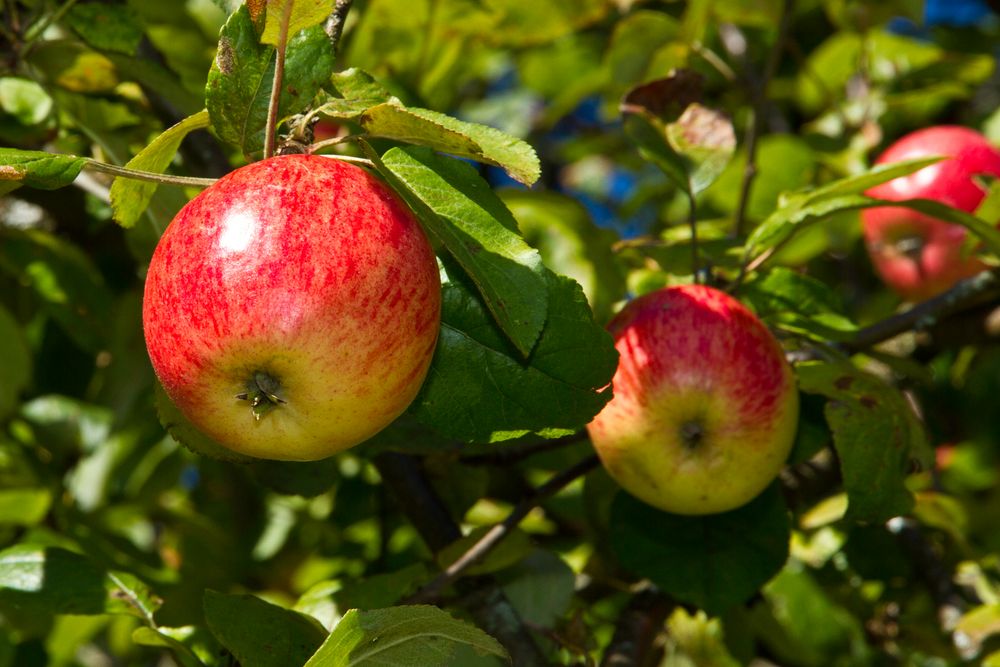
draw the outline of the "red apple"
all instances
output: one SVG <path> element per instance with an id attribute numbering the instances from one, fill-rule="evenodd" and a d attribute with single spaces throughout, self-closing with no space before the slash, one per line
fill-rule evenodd
<path id="1" fill-rule="evenodd" d="M 984 265 L 965 251 L 966 229 L 909 209 L 897 207 L 879 207 L 865 210 L 861 214 L 866 245 L 878 272 L 886 283 L 906 300 L 922 300 L 946 290 L 958 281 L 985 269 Z M 972 178 L 977 174 L 1000 176 L 1000 152 L 976 131 L 960 126 L 935 126 L 908 134 L 889 147 L 876 161 L 879 165 L 910 159 L 939 155 L 948 159 L 870 189 L 866 194 L 877 199 L 897 200 L 920 198 L 936 200 L 967 212 L 974 212 L 985 195 L 984 189 Z"/>
<path id="2" fill-rule="evenodd" d="M 711 287 L 691 285 L 661 289 L 633 300 L 608 324 L 621 359 L 612 382 L 614 397 L 588 427 L 590 437 L 607 471 L 624 489 L 650 505 L 678 514 L 703 514 L 721 512 L 741 506 L 759 494 L 777 476 L 791 449 L 797 429 L 799 402 L 794 375 L 777 340 L 754 314 L 732 297 Z"/>
<path id="3" fill-rule="evenodd" d="M 146 344 L 154 368 L 168 396 L 193 424 L 224 446 L 248 456 L 286 460 L 317 460 L 362 442 L 394 420 L 411 403 L 428 370 L 438 334 L 441 293 L 438 268 L 432 249 L 412 213 L 384 184 L 359 167 L 321 156 L 288 155 L 257 162 L 228 174 L 189 202 L 168 226 L 154 253 L 146 279 L 143 314 Z"/>
<path id="4" fill-rule="evenodd" d="M 313 127 L 313 137 L 315 142 L 323 141 L 337 137 L 341 131 L 341 126 L 326 119 L 320 119 Z"/>

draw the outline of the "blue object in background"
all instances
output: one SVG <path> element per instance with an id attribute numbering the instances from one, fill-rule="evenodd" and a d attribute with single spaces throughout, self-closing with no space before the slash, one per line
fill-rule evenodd
<path id="1" fill-rule="evenodd" d="M 919 26 L 908 18 L 896 17 L 889 21 L 887 28 L 890 33 L 926 40 L 931 38 L 930 28 L 937 26 L 956 27 L 973 27 L 996 19 L 995 14 L 984 0 L 926 0 L 924 5 L 923 22 Z"/>
<path id="2" fill-rule="evenodd" d="M 194 490 L 200 484 L 200 470 L 195 464 L 189 464 L 182 469 L 180 477 L 180 483 L 183 488 L 188 491 Z"/>
<path id="3" fill-rule="evenodd" d="M 924 24 L 929 27 L 937 25 L 960 27 L 974 26 L 992 14 L 991 10 L 984 0 L 926 0 L 924 8 Z"/>

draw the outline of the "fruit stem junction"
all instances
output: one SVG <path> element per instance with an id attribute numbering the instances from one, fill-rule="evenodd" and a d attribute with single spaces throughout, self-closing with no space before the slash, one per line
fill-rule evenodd
<path id="1" fill-rule="evenodd" d="M 260 421 L 260 419 L 274 408 L 287 402 L 277 395 L 280 389 L 280 382 L 268 373 L 263 371 L 255 371 L 247 384 L 247 391 L 237 394 L 235 398 L 242 401 L 249 401 L 251 413 L 256 421 Z"/>

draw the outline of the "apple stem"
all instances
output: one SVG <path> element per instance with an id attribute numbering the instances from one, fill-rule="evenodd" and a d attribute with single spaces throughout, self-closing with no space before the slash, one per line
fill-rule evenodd
<path id="1" fill-rule="evenodd" d="M 689 210 L 688 221 L 690 232 L 692 271 L 693 282 L 697 284 L 701 282 L 700 277 L 700 273 L 701 265 L 699 253 L 697 227 L 697 205 L 695 197 L 692 192 L 688 191 L 688 200 Z"/>
<path id="2" fill-rule="evenodd" d="M 84 168 L 90 170 L 136 180 L 171 185 L 201 187 L 207 187 L 215 183 L 219 179 L 184 176 L 131 169 L 105 163 L 89 158 L 85 158 Z"/>
<path id="3" fill-rule="evenodd" d="M 685 450 L 691 451 L 697 448 L 703 440 L 704 434 L 704 429 L 700 423 L 692 420 L 684 423 L 680 428 L 680 436 Z"/>
<path id="4" fill-rule="evenodd" d="M 277 395 L 280 389 L 280 382 L 270 374 L 263 371 L 255 371 L 247 384 L 247 391 L 236 395 L 237 400 L 250 401 L 250 408 L 255 421 L 259 421 L 265 415 L 279 405 L 286 404 L 286 401 Z"/>
<path id="5" fill-rule="evenodd" d="M 279 28 L 275 67 L 270 96 L 265 131 L 265 142 L 263 155 L 265 159 L 273 157 L 275 149 L 275 133 L 277 122 L 284 66 L 288 41 L 288 35 L 293 1 L 287 0 L 282 8 Z"/>

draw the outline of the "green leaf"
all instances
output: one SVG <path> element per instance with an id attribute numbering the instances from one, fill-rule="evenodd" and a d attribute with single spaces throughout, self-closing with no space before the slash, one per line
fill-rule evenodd
<path id="1" fill-rule="evenodd" d="M 43 520 L 48 513 L 52 500 L 52 494 L 48 488 L 16 488 L 0 489 L 0 525 L 32 526 Z"/>
<path id="2" fill-rule="evenodd" d="M 417 562 L 399 570 L 376 575 L 360 580 L 347 581 L 343 588 L 332 594 L 339 610 L 355 609 L 365 610 L 389 607 L 404 597 L 416 591 L 420 585 L 429 580 L 430 572 L 425 563 Z"/>
<path id="3" fill-rule="evenodd" d="M 865 173 L 842 178 L 818 188 L 801 190 L 785 195 L 779 207 L 772 214 L 753 230 L 745 244 L 748 251 L 761 251 L 769 249 L 784 241 L 801 227 L 842 211 L 853 210 L 875 206 L 875 201 L 860 194 L 872 187 L 915 172 L 925 167 L 940 161 L 940 156 L 902 161 L 885 165 L 880 165 Z"/>
<path id="4" fill-rule="evenodd" d="M 680 188 L 693 196 L 708 188 L 723 172 L 735 152 L 736 141 L 732 123 L 724 114 L 700 104 L 703 82 L 702 76 L 692 70 L 678 69 L 667 77 L 654 80 L 631 89 L 622 99 L 621 110 L 627 114 L 626 133 L 639 148 L 642 155 L 655 164 Z"/>
<path id="5" fill-rule="evenodd" d="M 571 567 L 561 558 L 550 550 L 534 549 L 513 568 L 498 575 L 503 591 L 523 621 L 541 627 L 554 628 L 565 616 L 571 605 L 576 588 L 576 576 Z"/>
<path id="6" fill-rule="evenodd" d="M 708 667 L 737 667 L 740 663 L 733 658 L 728 649 L 724 640 L 722 622 L 716 618 L 710 618 L 701 610 L 692 615 L 685 608 L 679 607 L 671 613 L 667 623 L 670 637 L 679 652 L 691 661 L 694 666 L 704 665 Z"/>
<path id="7" fill-rule="evenodd" d="M 826 419 L 832 431 L 834 446 L 839 457 L 844 486 L 848 499 L 847 520 L 879 522 L 908 512 L 913 506 L 913 496 L 904 483 L 914 460 L 921 461 L 925 466 L 928 449 L 923 426 L 900 393 L 872 375 L 860 371 L 846 363 L 807 363 L 797 366 L 800 389 L 807 393 L 824 395 L 829 399 L 825 408 Z"/>
<path id="8" fill-rule="evenodd" d="M 19 416 L 31 425 L 33 431 L 49 450 L 66 452 L 74 455 L 95 451 L 105 444 L 111 435 L 114 414 L 109 408 L 84 402 L 80 400 L 60 395 L 44 395 L 32 399 L 21 406 Z"/>
<path id="9" fill-rule="evenodd" d="M 8 182 L 17 186 L 25 185 L 31 187 L 49 190 L 61 188 L 71 184 L 87 162 L 87 158 L 36 151 L 20 150 L 12 148 L 0 148 L 0 187 L 5 186 Z"/>
<path id="10" fill-rule="evenodd" d="M 134 55 L 143 35 L 143 28 L 134 9 L 128 6 L 120 5 L 87 3 L 73 5 L 66 17 L 67 24 L 86 42 L 97 49 L 129 55 Z"/>
<path id="11" fill-rule="evenodd" d="M 757 147 L 755 164 L 756 176 L 753 181 L 745 213 L 749 220 L 759 222 L 776 210 L 780 194 L 805 187 L 814 181 L 817 168 L 817 154 L 806 141 L 796 135 L 786 134 L 770 134 L 760 138 Z M 739 205 L 741 187 L 747 163 L 745 150 L 738 153 L 717 180 L 704 192 L 704 197 L 712 206 L 731 216 Z"/>
<path id="12" fill-rule="evenodd" d="M 203 110 L 182 120 L 159 135 L 124 166 L 129 169 L 163 173 L 171 163 L 183 139 L 192 131 L 210 126 L 208 110 Z M 142 181 L 117 176 L 110 190 L 110 197 L 115 221 L 125 228 L 132 227 L 147 208 L 158 186 L 153 182 Z"/>
<path id="13" fill-rule="evenodd" d="M 749 236 L 745 248 L 748 253 L 759 253 L 775 247 L 789 239 L 794 234 L 807 226 L 840 212 L 860 209 L 872 206 L 874 201 L 861 195 L 845 195 L 820 200 L 816 202 L 806 204 L 801 199 L 791 199 L 788 204 L 778 209 L 753 230 Z"/>
<path id="14" fill-rule="evenodd" d="M 111 297 L 101 275 L 89 258 L 75 246 L 52 234 L 39 230 L 24 231 L 0 226 L 0 270 L 9 273 L 13 278 L 34 291 L 42 307 L 84 351 L 97 353 L 105 344 L 108 324 L 111 318 Z"/>
<path id="15" fill-rule="evenodd" d="M 756 313 L 766 321 L 773 322 L 785 329 L 812 336 L 821 341 L 837 340 L 844 341 L 849 340 L 858 327 L 842 313 L 843 308 L 837 295 L 830 286 L 805 274 L 783 267 L 775 267 L 763 276 L 747 281 L 740 294 L 752 304 Z"/>
<path id="16" fill-rule="evenodd" d="M 498 19 L 485 37 L 495 43 L 507 46 L 524 46 L 548 43 L 599 21 L 607 15 L 615 4 L 609 0 L 560 0 L 556 2 L 526 2 L 522 0 L 488 0 L 483 3 Z"/>
<path id="17" fill-rule="evenodd" d="M 980 605 L 963 614 L 954 628 L 956 641 L 961 640 L 961 645 L 964 650 L 964 657 L 970 658 L 979 654 L 988 639 L 1000 633 L 1000 604 L 993 603 Z"/>
<path id="18" fill-rule="evenodd" d="M 688 106 L 680 117 L 674 122 L 666 124 L 665 129 L 666 138 L 670 146 L 682 159 L 687 176 L 687 189 L 693 194 L 697 195 L 713 183 L 723 171 L 734 154 L 736 142 L 732 122 L 722 113 L 695 103 Z"/>
<path id="19" fill-rule="evenodd" d="M 588 298 L 596 319 L 601 322 L 610 318 L 614 304 L 625 298 L 625 282 L 611 247 L 619 239 L 613 231 L 597 227 L 583 205 L 572 197 L 549 191 L 506 188 L 497 192 L 517 220 L 519 228 L 527 243 L 538 250 L 546 266 L 556 273 L 572 278 L 580 284 Z"/>
<path id="20" fill-rule="evenodd" d="M 521 530 L 514 528 L 496 548 L 492 550 L 481 560 L 465 570 L 465 574 L 472 575 L 492 573 L 511 566 L 524 558 L 531 549 L 531 540 L 528 534 Z M 461 557 L 488 532 L 492 529 L 492 526 L 478 526 L 463 537 L 453 542 L 436 554 L 436 561 L 443 571 Z"/>
<path id="21" fill-rule="evenodd" d="M 209 73 L 206 91 L 206 102 L 212 125 L 221 139 L 238 147 L 248 156 L 258 153 L 263 147 L 271 84 L 274 74 L 276 54 L 274 47 L 260 44 L 248 10 L 245 4 L 230 17 L 222 31 L 217 54 Z M 315 26 L 295 35 L 288 43 L 278 117 L 282 118 L 303 111 L 332 73 L 334 57 L 329 39 L 321 27 Z"/>
<path id="22" fill-rule="evenodd" d="M 17 407 L 19 394 L 27 387 L 32 375 L 32 356 L 18 323 L 6 308 L 0 303 L 0 341 L 4 341 L 0 348 L 0 421 Z"/>
<path id="23" fill-rule="evenodd" d="M 535 183 L 540 176 L 540 164 L 534 149 L 524 141 L 486 125 L 461 121 L 438 112 L 390 103 L 385 103 L 366 110 L 357 120 L 370 135 L 431 147 L 436 150 L 502 167 L 511 177 L 527 185 Z"/>
<path id="24" fill-rule="evenodd" d="M 304 664 L 323 642 L 326 632 L 315 620 L 305 615 L 267 602 L 253 595 L 229 595 L 206 589 L 204 596 L 205 619 L 212 633 L 243 667 L 285 667 Z"/>
<path id="25" fill-rule="evenodd" d="M 793 561 L 763 588 L 763 594 L 770 609 L 760 606 L 753 610 L 754 615 L 759 616 L 768 611 L 773 615 L 774 631 L 766 634 L 764 640 L 776 653 L 776 657 L 784 663 L 815 665 L 827 664 L 831 655 L 854 658 L 845 664 L 867 664 L 863 654 L 867 649 L 861 624 L 848 611 L 835 603 L 802 565 Z"/>
<path id="26" fill-rule="evenodd" d="M 677 57 L 676 67 L 681 67 L 686 59 L 686 40 L 681 23 L 673 17 L 662 11 L 641 8 L 631 12 L 615 24 L 610 43 L 605 53 L 604 68 L 618 98 L 628 88 L 644 82 L 657 75 L 662 76 L 669 70 L 655 73 L 650 71 L 660 51 L 675 52 Z"/>
<path id="27" fill-rule="evenodd" d="M 863 193 L 871 188 L 899 177 L 910 175 L 945 158 L 944 156 L 930 156 L 905 160 L 876 166 L 866 172 L 841 178 L 810 191 L 804 191 L 807 204 L 824 199 L 838 196 Z"/>
<path id="28" fill-rule="evenodd" d="M 16 615 L 29 614 L 123 614 L 135 616 L 149 622 L 160 603 L 143 583 L 130 574 L 103 570 L 80 555 L 60 548 L 26 544 L 20 544 L 0 551 L 0 608 Z"/>
<path id="29" fill-rule="evenodd" d="M 783 567 L 789 553 L 790 523 L 786 506 L 778 484 L 773 485 L 747 505 L 726 513 L 698 516 L 680 516 L 659 511 L 622 492 L 615 497 L 611 512 L 611 547 L 623 566 L 634 573 L 647 578 L 679 601 L 694 604 L 712 614 L 719 613 L 747 600 Z"/>
<path id="30" fill-rule="evenodd" d="M 381 665 L 418 665 L 430 667 L 446 664 L 457 648 L 464 645 L 473 647 L 479 655 L 493 655 L 507 660 L 507 653 L 497 641 L 471 624 L 455 619 L 446 612 L 431 606 L 406 606 L 366 611 L 352 610 L 348 612 L 316 653 L 311 657 L 304 667 L 373 667 Z"/>
<path id="31" fill-rule="evenodd" d="M 533 184 L 540 177 L 540 164 L 534 149 L 524 141 L 487 125 L 459 120 L 447 115 L 426 109 L 406 106 L 377 82 L 371 75 L 361 70 L 353 69 L 334 75 L 332 82 L 343 99 L 331 98 L 319 107 L 325 115 L 351 120 L 359 124 L 369 135 L 429 147 L 439 151 L 501 167 L 513 178 L 527 185 Z"/>
<path id="32" fill-rule="evenodd" d="M 132 641 L 138 645 L 169 649 L 172 653 L 174 658 L 180 663 L 181 667 L 204 667 L 204 663 L 197 657 L 193 651 L 186 646 L 179 640 L 167 632 L 179 630 L 172 628 L 159 628 L 139 627 L 132 632 Z"/>
<path id="33" fill-rule="evenodd" d="M 289 25 L 287 35 L 292 36 L 305 29 L 310 28 L 324 22 L 334 9 L 334 0 L 267 0 L 266 5 L 267 10 L 263 32 L 260 39 L 263 44 L 278 45 L 281 19 L 286 8 L 290 10 Z"/>
<path id="34" fill-rule="evenodd" d="M 394 96 L 368 72 L 358 68 L 350 68 L 339 72 L 334 73 L 331 78 L 331 83 L 334 89 L 340 94 L 340 98 L 330 98 L 320 107 L 326 114 L 345 119 L 352 119 L 358 117 L 367 109 L 382 103 L 399 99 Z"/>
<path id="35" fill-rule="evenodd" d="M 536 431 L 552 435 L 573 432 L 588 423 L 611 397 L 607 387 L 618 363 L 611 336 L 594 322 L 582 290 L 573 280 L 546 272 L 546 287 L 549 297 L 549 317 L 535 349 L 527 360 L 522 360 L 494 324 L 480 299 L 465 284 L 450 278 L 443 286 L 442 327 L 435 356 L 425 384 L 410 409 L 415 417 L 444 434 L 467 441 L 494 442 Z"/>
<path id="36" fill-rule="evenodd" d="M 411 204 L 430 233 L 440 241 L 477 286 L 495 319 L 523 356 L 527 356 L 535 345 L 547 317 L 547 297 L 543 275 L 544 269 L 537 251 L 527 245 L 517 232 L 516 222 L 509 211 L 470 165 L 434 154 L 431 150 L 416 148 L 393 148 L 382 157 L 381 171 L 400 186 L 396 188 Z"/>
<path id="37" fill-rule="evenodd" d="M 52 99 L 39 84 L 31 80 L 13 77 L 1 77 L 0 82 L 0 107 L 4 112 L 13 116 L 24 125 L 37 125 L 47 118 L 52 109 L 53 103 Z"/>
<path id="38" fill-rule="evenodd" d="M 654 121 L 644 116 L 630 114 L 625 116 L 624 127 L 627 136 L 638 149 L 641 157 L 657 167 L 678 187 L 683 191 L 688 192 L 690 185 L 683 160 L 671 149 L 665 139 L 662 128 L 657 126 Z"/>

